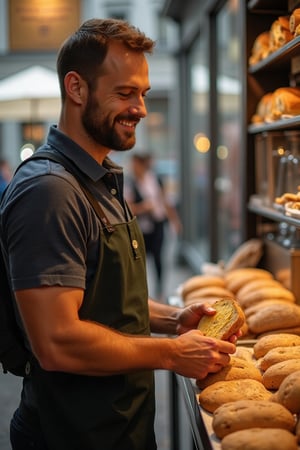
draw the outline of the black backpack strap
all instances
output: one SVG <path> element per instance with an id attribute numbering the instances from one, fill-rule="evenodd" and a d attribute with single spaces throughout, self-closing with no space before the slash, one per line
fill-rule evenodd
<path id="1" fill-rule="evenodd" d="M 114 227 L 109 220 L 103 209 L 99 203 L 90 191 L 85 180 L 82 172 L 67 158 L 62 154 L 57 152 L 41 151 L 33 154 L 29 159 L 47 159 L 56 162 L 60 163 L 64 168 L 74 176 L 80 185 L 83 192 L 89 201 L 98 217 L 101 222 L 106 230 L 110 233 L 114 232 Z M 24 163 L 29 160 L 28 159 L 24 161 Z"/>

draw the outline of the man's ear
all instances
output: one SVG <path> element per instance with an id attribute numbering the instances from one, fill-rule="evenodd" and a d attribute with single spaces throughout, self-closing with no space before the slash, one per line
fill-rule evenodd
<path id="1" fill-rule="evenodd" d="M 86 94 L 86 83 L 78 73 L 74 71 L 70 71 L 65 75 L 64 82 L 65 89 L 67 97 L 68 97 L 73 100 L 76 104 L 81 105 L 85 100 Z"/>

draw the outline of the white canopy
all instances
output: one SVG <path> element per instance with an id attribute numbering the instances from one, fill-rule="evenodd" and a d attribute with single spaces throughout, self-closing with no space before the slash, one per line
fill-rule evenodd
<path id="1" fill-rule="evenodd" d="M 57 75 L 53 70 L 39 66 L 33 66 L 24 70 L 14 74 L 4 79 L 0 80 L 0 121 L 33 121 L 57 119 L 59 114 L 60 106 L 60 93 Z"/>

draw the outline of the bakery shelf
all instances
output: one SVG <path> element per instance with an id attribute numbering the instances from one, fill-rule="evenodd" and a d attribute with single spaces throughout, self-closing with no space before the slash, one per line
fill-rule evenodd
<path id="1" fill-rule="evenodd" d="M 251 134 L 255 134 L 267 131 L 273 131 L 287 129 L 295 129 L 295 128 L 299 129 L 300 125 L 300 116 L 298 115 L 293 117 L 284 119 L 277 120 L 273 122 L 268 123 L 256 124 L 250 124 L 248 127 L 248 132 Z"/>
<path id="2" fill-rule="evenodd" d="M 248 7 L 249 11 L 254 12 L 272 14 L 276 14 L 280 15 L 287 14 L 287 9 L 284 9 L 282 0 L 273 0 L 272 2 L 269 0 L 250 0 L 248 3 Z"/>
<path id="3" fill-rule="evenodd" d="M 300 35 L 289 42 L 279 49 L 272 53 L 267 57 L 260 61 L 256 64 L 249 66 L 248 71 L 251 74 L 255 74 L 263 70 L 267 70 L 285 67 L 289 67 L 290 65 L 291 58 L 295 56 L 299 56 L 300 42 Z"/>
<path id="4" fill-rule="evenodd" d="M 277 211 L 273 208 L 268 207 L 264 206 L 259 206 L 249 203 L 248 208 L 249 211 L 258 215 L 276 222 L 285 222 L 298 228 L 300 228 L 300 220 L 286 215 L 286 214 Z"/>

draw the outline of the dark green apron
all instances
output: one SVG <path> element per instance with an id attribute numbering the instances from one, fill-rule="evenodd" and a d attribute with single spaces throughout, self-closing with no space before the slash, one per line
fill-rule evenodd
<path id="1" fill-rule="evenodd" d="M 156 448 L 153 426 L 155 409 L 153 371 L 142 371 L 131 374 L 102 377 L 85 376 L 54 372 L 46 372 L 38 367 L 32 374 L 33 385 L 36 392 L 41 424 L 50 450 L 152 450 Z M 150 335 L 147 297 L 148 299 L 143 238 L 134 218 L 129 223 L 113 225 L 114 231 L 101 230 L 101 235 L 99 263 L 92 287 L 86 294 L 80 313 L 80 318 L 99 322 L 122 332 L 140 335 Z"/>

